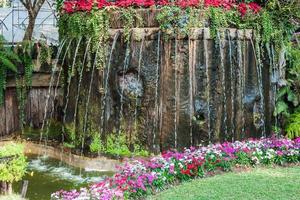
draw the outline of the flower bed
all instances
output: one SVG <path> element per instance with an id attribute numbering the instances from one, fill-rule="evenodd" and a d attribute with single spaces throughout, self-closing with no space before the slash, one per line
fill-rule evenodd
<path id="1" fill-rule="evenodd" d="M 52 199 L 63 199 L 67 200 L 74 199 L 99 199 L 103 200 L 116 199 L 126 199 L 137 198 L 146 195 L 151 194 L 164 189 L 169 185 L 199 177 L 204 177 L 218 170 L 230 171 L 232 167 L 241 166 L 253 166 L 262 164 L 265 165 L 276 164 L 281 165 L 289 163 L 298 163 L 300 160 L 300 138 L 293 140 L 282 138 L 278 139 L 274 137 L 272 138 L 264 138 L 256 140 L 237 141 L 233 143 L 227 143 L 210 145 L 205 147 L 192 147 L 181 152 L 173 151 L 169 151 L 165 152 L 161 155 L 146 159 L 129 160 L 119 167 L 119 172 L 115 174 L 112 178 L 108 178 L 87 188 L 81 188 L 80 190 L 66 191 L 62 190 L 52 194 Z"/>
<path id="2" fill-rule="evenodd" d="M 227 10 L 233 9 L 237 9 L 243 17 L 249 10 L 254 13 L 258 13 L 262 7 L 260 5 L 254 2 L 248 1 L 249 3 L 240 2 L 236 0 L 203 0 L 205 1 L 199 0 L 178 0 L 174 1 L 170 0 L 157 0 L 159 1 L 151 0 L 119 0 L 112 2 L 105 0 L 71 0 L 69 1 L 65 1 L 63 5 L 63 10 L 67 13 L 72 13 L 80 11 L 89 12 L 93 9 L 102 9 L 106 7 L 121 7 L 125 8 L 130 7 L 135 7 L 144 8 L 166 6 L 177 6 L 183 8 L 192 7 L 196 8 L 207 7 L 221 7 Z"/>

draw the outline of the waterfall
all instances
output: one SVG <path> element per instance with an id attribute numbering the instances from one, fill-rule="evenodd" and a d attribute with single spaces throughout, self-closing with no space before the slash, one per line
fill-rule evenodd
<path id="1" fill-rule="evenodd" d="M 178 57 L 177 53 L 178 43 L 177 36 L 175 36 L 175 40 L 174 57 L 174 62 L 175 68 L 174 72 L 175 82 L 174 80 L 175 86 L 175 103 L 174 101 L 175 106 L 174 123 L 174 147 L 177 148 L 177 132 L 178 114 L 178 109 L 177 111 L 178 103 L 178 97 L 179 99 L 178 90 L 178 59 L 177 61 Z"/>
<path id="2" fill-rule="evenodd" d="M 204 28 L 203 30 L 203 38 L 204 50 L 205 64 L 205 68 L 206 80 L 207 84 L 206 85 L 205 92 L 207 100 L 207 120 L 208 132 L 209 142 L 211 142 L 211 117 L 210 100 L 210 82 L 209 69 L 208 58 L 208 43 L 207 45 L 208 36 Z"/>
<path id="3" fill-rule="evenodd" d="M 263 138 L 265 135 L 265 130 L 264 105 L 264 99 L 263 92 L 262 77 L 262 73 L 261 68 L 262 70 L 262 64 L 260 54 L 260 48 L 259 43 L 256 39 L 256 43 L 255 46 L 251 37 L 250 39 L 251 45 L 254 52 L 255 52 L 256 67 L 258 82 L 257 80 L 259 94 L 261 98 L 260 100 L 261 102 L 259 108 L 260 116 L 261 114 L 260 119 L 259 125 L 261 128 L 261 126 L 263 127 L 262 134 Z"/>
<path id="4" fill-rule="evenodd" d="M 261 51 L 260 46 L 258 42 L 256 42 L 255 49 L 256 47 L 257 59 L 257 72 L 259 92 L 261 99 L 260 107 L 261 119 L 261 125 L 263 129 L 262 132 L 262 137 L 265 137 L 265 127 L 264 104 L 263 86 L 262 79 L 262 67 L 261 55 Z"/>
<path id="5" fill-rule="evenodd" d="M 226 86 L 226 72 L 224 62 L 224 42 L 221 38 L 219 31 L 217 34 L 217 38 L 219 42 L 220 61 L 220 65 L 222 73 L 222 83 L 223 101 L 223 111 L 224 117 L 223 121 L 224 127 L 224 132 L 226 139 L 228 139 L 228 135 L 227 130 L 228 130 L 227 123 L 227 103 Z"/>
<path id="6" fill-rule="evenodd" d="M 119 121 L 117 133 L 118 133 L 117 144 L 119 148 L 120 145 L 120 140 L 119 142 L 121 131 L 121 124 L 123 119 L 123 115 L 124 99 L 124 94 L 125 84 L 121 89 L 120 107 L 119 116 Z M 122 72 L 122 80 L 125 80 L 125 76 L 126 72 L 127 69 L 129 64 L 130 48 L 130 40 L 129 40 L 126 45 L 125 57 L 124 60 Z"/>
<path id="7" fill-rule="evenodd" d="M 69 99 L 70 87 L 73 74 L 75 65 L 78 52 L 79 48 L 82 38 L 83 37 L 80 37 L 77 43 L 77 45 L 75 51 L 75 56 L 74 54 L 72 65 L 70 69 L 70 67 L 67 69 L 72 71 L 68 71 L 67 88 L 66 101 L 63 111 L 63 124 L 67 123 L 66 122 L 66 118 L 67 110 Z M 63 143 L 64 141 L 64 133 L 61 135 L 63 135 L 62 140 Z"/>
<path id="8" fill-rule="evenodd" d="M 240 37 L 238 30 L 237 33 L 237 55 L 238 59 L 237 76 L 238 83 L 237 92 L 237 96 L 240 97 L 239 101 L 242 116 L 238 116 L 242 118 L 242 134 L 244 134 L 244 122 L 245 124 L 244 115 L 244 105 L 243 107 L 244 91 L 243 82 L 244 76 L 243 72 L 244 70 L 242 50 L 241 39 L 241 35 Z M 240 139 L 239 137 L 238 139 Z"/>
<path id="9" fill-rule="evenodd" d="M 92 87 L 94 75 L 97 62 L 98 52 L 99 54 L 99 49 L 102 43 L 102 41 L 99 41 L 96 51 L 96 52 L 93 65 L 92 68 L 91 78 L 89 86 L 88 94 L 86 103 L 85 108 L 84 122 L 83 131 L 82 139 L 81 150 L 81 155 L 83 152 L 85 137 L 85 135 L 87 127 L 87 119 L 89 103 L 91 94 Z"/>
<path id="10" fill-rule="evenodd" d="M 138 84 L 140 81 L 140 75 L 141 71 L 142 57 L 143 49 L 145 38 L 144 34 L 141 42 L 139 53 L 138 68 Z M 137 129 L 138 129 L 137 125 L 138 121 L 138 109 L 139 101 L 138 96 L 134 97 L 136 98 L 135 108 L 134 117 L 134 132 L 137 133 Z"/>
<path id="11" fill-rule="evenodd" d="M 191 41 L 189 37 L 188 43 L 189 45 L 189 99 L 190 109 L 189 113 L 190 113 L 189 125 L 190 131 L 189 129 L 190 144 L 192 147 L 193 143 L 193 126 L 192 121 L 193 123 L 194 109 L 194 100 L 195 88 L 194 88 L 196 84 L 195 81 L 195 58 L 196 60 L 195 53 L 196 50 L 194 42 Z"/>
<path id="12" fill-rule="evenodd" d="M 235 95 L 234 88 L 234 73 L 232 55 L 232 43 L 230 33 L 231 32 L 227 29 L 228 42 L 229 46 L 229 54 L 230 72 L 230 78 L 231 82 L 230 86 L 231 98 L 231 109 L 232 113 L 231 114 L 231 132 L 232 142 L 234 139 L 235 132 L 234 134 L 235 128 L 235 110 L 234 99 Z"/>
<path id="13" fill-rule="evenodd" d="M 90 45 L 92 38 L 89 38 L 85 51 L 84 56 L 81 67 L 79 73 L 79 81 L 77 87 L 77 93 L 75 102 L 75 106 L 73 119 L 74 129 L 75 130 L 77 114 L 78 102 L 79 102 L 80 90 L 82 82 L 82 78 L 85 64 L 88 52 L 89 52 L 90 46 Z"/>
<path id="14" fill-rule="evenodd" d="M 72 42 L 72 39 L 71 39 L 68 44 L 65 52 L 63 57 L 61 67 L 60 66 L 59 71 L 55 87 L 54 92 L 53 103 L 52 108 L 53 106 L 53 109 L 50 110 L 50 114 L 49 118 L 51 119 L 53 116 L 54 110 L 54 105 L 55 107 L 54 103 L 56 102 L 54 102 L 57 96 L 58 90 L 58 88 L 59 84 L 62 71 L 62 68 L 65 61 L 66 56 L 68 52 Z M 46 137 L 48 137 L 50 126 L 52 124 L 47 123 L 46 125 L 47 125 L 46 133 Z M 45 143 L 47 143 L 47 139 L 46 138 Z"/>
<path id="15" fill-rule="evenodd" d="M 271 56 L 273 64 L 272 71 L 272 83 L 273 89 L 272 87 L 273 93 L 273 106 L 275 109 L 276 105 L 277 89 L 278 89 L 277 85 L 279 81 L 279 73 L 278 64 L 274 61 L 276 60 L 275 55 L 274 45 L 272 43 L 271 48 Z M 275 116 L 275 128 L 277 128 L 278 124 L 278 116 Z M 277 133 L 280 134 L 280 132 Z"/>
<path id="16" fill-rule="evenodd" d="M 107 72 L 105 77 L 104 90 L 104 96 L 102 100 L 102 107 L 103 105 L 101 116 L 101 133 L 105 133 L 105 127 L 106 115 L 106 105 L 108 89 L 108 86 L 110 71 L 112 59 L 112 56 L 116 46 L 116 43 L 119 37 L 120 33 L 118 30 L 114 36 L 112 45 L 109 57 L 107 68 L 106 67 Z"/>
<path id="17" fill-rule="evenodd" d="M 156 135 L 159 117 L 158 97 L 158 91 L 160 75 L 159 76 L 160 64 L 160 47 L 161 33 L 159 30 L 158 34 L 157 45 L 157 51 L 156 70 L 156 74 L 155 91 L 155 113 L 153 137 L 153 149 L 155 149 L 155 143 L 156 145 L 155 139 L 156 141 Z"/>
<path id="18" fill-rule="evenodd" d="M 246 38 L 246 33 L 245 33 L 242 47 L 243 59 L 242 77 L 242 89 L 243 87 L 242 96 L 242 104 L 243 120 L 242 118 L 243 122 L 243 129 L 242 131 L 244 135 L 245 133 L 245 124 L 246 126 L 245 117 L 245 105 L 244 105 L 246 93 L 246 43 L 247 45 Z"/>
<path id="19" fill-rule="evenodd" d="M 66 41 L 66 39 L 63 39 L 60 46 L 59 47 L 58 52 L 56 56 L 56 61 L 54 67 L 53 66 L 52 71 L 49 85 L 47 97 L 44 109 L 44 115 L 43 119 L 42 126 L 40 134 L 40 143 L 42 140 L 43 135 L 43 131 L 47 118 L 47 113 L 48 107 L 51 91 L 53 84 L 55 72 L 56 72 L 57 68 L 58 61 L 63 48 Z"/>

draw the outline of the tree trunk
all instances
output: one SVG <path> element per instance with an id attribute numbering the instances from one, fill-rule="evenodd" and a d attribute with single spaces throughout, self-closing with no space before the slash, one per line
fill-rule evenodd
<path id="1" fill-rule="evenodd" d="M 28 23 L 29 22 L 27 27 L 25 33 L 23 40 L 23 41 L 30 40 L 32 39 L 33 31 L 34 31 L 34 27 L 37 15 L 35 14 L 30 14 L 29 12 L 29 16 L 28 21 L 29 19 Z"/>

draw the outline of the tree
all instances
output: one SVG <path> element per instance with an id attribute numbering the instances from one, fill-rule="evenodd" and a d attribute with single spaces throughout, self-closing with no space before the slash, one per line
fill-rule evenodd
<path id="1" fill-rule="evenodd" d="M 28 14 L 28 18 L 29 22 L 27 27 L 25 33 L 23 40 L 31 40 L 33 33 L 35 22 L 38 14 L 42 6 L 45 2 L 45 0 L 20 0 L 23 5 L 27 10 Z"/>

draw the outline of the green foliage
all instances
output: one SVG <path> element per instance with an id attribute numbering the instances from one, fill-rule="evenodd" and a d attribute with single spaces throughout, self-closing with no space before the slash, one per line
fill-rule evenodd
<path id="1" fill-rule="evenodd" d="M 287 126 L 286 126 L 285 130 L 287 134 L 288 137 L 292 139 L 298 137 L 300 137 L 300 112 L 297 112 L 293 114 L 289 117 Z"/>
<path id="2" fill-rule="evenodd" d="M 51 62 L 52 50 L 47 44 L 45 41 L 39 41 L 40 47 L 39 46 L 40 50 L 40 61 L 41 65 L 49 64 Z"/>
<path id="3" fill-rule="evenodd" d="M 109 21 L 110 17 L 108 11 L 104 9 L 104 10 L 91 11 L 91 13 L 77 12 L 71 15 L 64 15 L 60 16 L 60 19 L 58 24 L 59 30 L 59 34 L 61 38 L 79 38 L 83 37 L 88 40 L 90 38 L 92 39 L 91 46 L 91 53 L 96 53 L 97 47 L 100 45 L 101 48 L 98 49 L 97 63 L 97 68 L 103 68 L 105 65 L 107 51 L 106 44 L 109 37 Z"/>
<path id="4" fill-rule="evenodd" d="M 139 14 L 137 12 L 135 8 L 130 7 L 128 8 L 121 8 L 120 13 L 121 11 L 121 15 L 120 19 L 124 22 L 124 35 L 125 41 L 129 41 L 130 40 L 131 30 L 132 28 L 140 26 L 143 24 L 143 20 Z"/>
<path id="5" fill-rule="evenodd" d="M 203 26 L 202 25 L 202 21 L 199 20 L 199 16 L 200 10 L 193 8 L 188 8 L 184 10 L 176 6 L 165 6 L 163 7 L 162 7 L 159 13 L 156 17 L 156 18 L 160 25 L 160 29 L 168 35 L 179 34 L 188 35 L 190 31 L 191 28 L 195 28 Z"/>
<path id="6" fill-rule="evenodd" d="M 225 9 L 221 8 L 210 7 L 209 9 L 208 16 L 210 24 L 210 33 L 212 38 L 216 38 L 217 34 L 217 33 L 221 27 L 228 27 L 228 17 L 225 13 L 224 15 L 224 10 Z"/>
<path id="7" fill-rule="evenodd" d="M 26 158 L 23 153 L 23 145 L 11 143 L 4 146 L 0 147 L 0 158 L 3 159 L 0 163 L 0 181 L 8 182 L 10 183 L 21 180 L 24 175 L 25 174 L 27 165 Z"/>
<path id="8" fill-rule="evenodd" d="M 120 132 L 119 134 L 117 133 L 112 133 L 107 136 L 106 145 L 104 151 L 106 153 L 111 155 L 124 157 L 135 156 L 149 156 L 149 152 L 141 147 L 140 145 L 135 143 L 134 146 L 134 150 L 132 153 L 128 147 L 129 143 L 128 139 L 126 137 L 126 133 L 124 132 Z"/>
<path id="9" fill-rule="evenodd" d="M 123 156 L 130 156 L 131 154 L 131 153 L 126 143 L 126 134 L 123 132 L 122 132 L 118 134 L 111 134 L 107 136 L 107 141 L 106 146 L 105 153 L 112 155 Z"/>
<path id="10" fill-rule="evenodd" d="M 90 145 L 90 151 L 94 153 L 99 152 L 103 152 L 104 150 L 104 148 L 103 143 L 102 143 L 100 134 L 96 132 L 97 133 L 94 133 L 92 137 L 92 141 Z"/>
<path id="11" fill-rule="evenodd" d="M 17 72 L 17 68 L 16 65 L 21 62 L 20 61 L 19 57 L 11 50 L 8 48 L 4 46 L 5 41 L 1 34 L 0 37 L 0 107 L 4 102 L 3 103 L 4 96 L 4 92 L 6 88 L 6 83 L 7 71 L 10 71 L 15 73 Z"/>
<path id="12" fill-rule="evenodd" d="M 73 123 L 68 123 L 70 124 L 65 123 L 67 124 L 63 124 L 63 132 L 65 136 L 65 139 L 67 142 L 63 144 L 71 147 L 73 147 L 71 148 L 75 147 L 80 144 L 80 141 L 76 139 L 76 136 L 75 127 Z"/>

